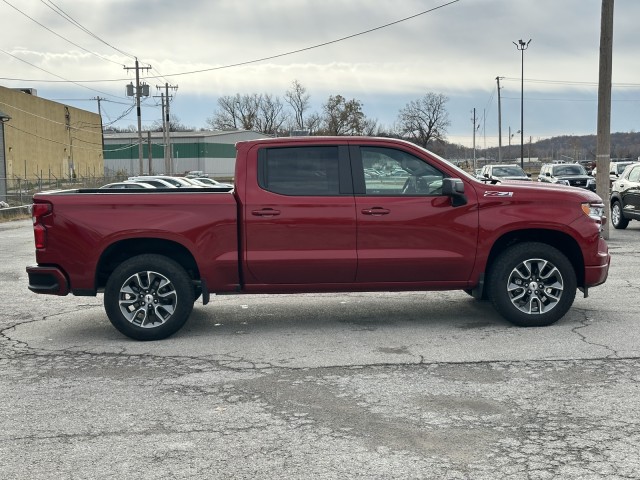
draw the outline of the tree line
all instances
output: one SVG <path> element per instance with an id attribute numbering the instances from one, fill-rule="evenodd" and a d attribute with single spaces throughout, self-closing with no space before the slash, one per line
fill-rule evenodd
<path id="1" fill-rule="evenodd" d="M 445 142 L 447 128 L 450 124 L 446 104 L 448 99 L 445 95 L 428 92 L 423 96 L 410 102 L 398 112 L 396 123 L 391 127 L 385 127 L 379 124 L 378 120 L 366 116 L 363 110 L 363 103 L 356 98 L 349 99 L 339 94 L 330 95 L 322 105 L 320 111 L 312 111 L 309 92 L 301 83 L 294 79 L 290 88 L 285 92 L 283 97 L 267 93 L 260 93 L 227 95 L 219 97 L 212 117 L 207 119 L 207 124 L 214 130 L 252 130 L 275 136 L 289 135 L 293 132 L 303 132 L 308 135 L 321 135 L 344 136 L 348 135 L 387 136 L 406 138 L 425 148 L 435 142 Z"/>
<path id="2" fill-rule="evenodd" d="M 404 138 L 424 147 L 434 148 L 446 144 L 446 133 L 450 123 L 446 106 L 448 99 L 445 95 L 429 92 L 421 97 L 411 101 L 399 110 L 395 124 L 390 127 L 383 126 L 375 119 L 368 117 L 363 110 L 363 103 L 356 98 L 349 99 L 339 94 L 330 95 L 322 105 L 320 111 L 312 111 L 311 96 L 301 83 L 294 79 L 291 86 L 282 97 L 268 93 L 260 93 L 225 95 L 218 98 L 213 115 L 205 120 L 209 128 L 216 130 L 250 130 L 274 136 L 287 136 L 294 132 L 309 135 L 354 136 L 376 136 Z M 183 125 L 177 117 L 172 114 L 169 122 L 171 131 L 194 131 L 195 129 Z M 138 128 L 132 125 L 126 128 L 107 127 L 104 132 L 136 132 Z M 155 121 L 150 131 L 163 131 L 163 126 L 161 121 Z"/>

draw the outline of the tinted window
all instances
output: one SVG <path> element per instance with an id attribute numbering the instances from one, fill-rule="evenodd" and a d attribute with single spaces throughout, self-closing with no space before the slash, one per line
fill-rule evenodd
<path id="1" fill-rule="evenodd" d="M 339 150 L 338 146 L 319 146 L 317 147 L 303 147 L 273 148 L 263 150 L 259 156 L 259 183 L 262 188 L 272 192 L 287 195 L 317 196 L 336 195 L 340 194 L 340 173 Z"/>
<path id="2" fill-rule="evenodd" d="M 442 185 L 443 173 L 424 161 L 406 152 L 395 149 L 363 146 L 360 149 L 364 171 L 366 193 L 370 195 L 442 195 Z"/>

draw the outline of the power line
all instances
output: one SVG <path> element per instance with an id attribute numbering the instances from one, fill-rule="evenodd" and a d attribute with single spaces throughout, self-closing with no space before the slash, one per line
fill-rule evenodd
<path id="1" fill-rule="evenodd" d="M 576 81 L 561 80 L 541 79 L 526 79 L 525 77 L 524 81 L 528 83 L 551 84 L 567 85 L 582 86 L 598 86 L 598 82 Z M 612 86 L 619 88 L 639 88 L 640 84 L 632 83 L 613 83 Z M 503 79 L 509 81 L 516 81 L 520 82 L 520 78 L 506 77 L 500 77 Z"/>
<path id="2" fill-rule="evenodd" d="M 131 58 L 135 58 L 134 55 L 128 53 L 112 45 L 101 38 L 89 30 L 73 18 L 63 10 L 57 5 L 50 0 L 46 2 L 44 0 L 40 0 L 43 4 L 49 8 L 54 12 L 90 36 L 97 40 L 116 51 L 122 54 Z"/>
<path id="3" fill-rule="evenodd" d="M 101 144 L 95 143 L 97 145 L 101 148 L 93 148 L 85 147 L 77 145 L 72 145 L 69 143 L 61 142 L 45 137 L 35 134 L 32 132 L 26 131 L 17 127 L 8 121 L 4 126 L 19 131 L 25 134 L 35 137 L 39 139 L 47 141 L 64 146 L 83 149 L 93 151 L 97 151 L 102 152 Z M 91 143 L 90 141 L 86 143 Z M 75 139 L 78 140 L 78 138 Z"/>
<path id="4" fill-rule="evenodd" d="M 74 130 L 98 135 L 101 133 L 90 130 L 83 130 L 79 128 L 72 127 L 65 122 L 59 122 L 30 112 L 0 101 L 0 104 L 25 114 L 30 115 L 36 118 L 47 121 L 52 123 L 61 125 L 66 126 Z"/>
<path id="5" fill-rule="evenodd" d="M 189 75 L 232 68 L 266 61 L 316 49 L 341 42 L 383 29 L 418 17 L 435 11 L 459 2 L 461 0 L 454 0 L 407 17 L 356 33 L 318 44 L 293 50 L 286 52 L 256 59 L 215 67 L 184 72 L 170 74 L 142 77 L 143 80 Z M 77 82 L 84 83 L 111 82 L 119 82 L 131 80 L 128 78 L 120 79 L 86 80 L 77 80 Z M 30 82 L 37 82 L 58 83 L 58 81 L 48 80 L 37 80 L 19 79 L 0 77 L 3 80 L 10 80 Z M 6 3 L 6 0 L 1 0 Z"/>
<path id="6" fill-rule="evenodd" d="M 71 83 L 79 87 L 83 88 L 99 93 L 117 98 L 116 95 L 111 94 L 97 90 L 77 82 L 70 80 L 48 71 L 21 58 L 2 49 L 0 49 L 0 52 L 4 53 L 9 56 L 32 67 L 42 71 L 48 74 L 61 79 L 66 83 Z"/>
<path id="7" fill-rule="evenodd" d="M 30 20 L 54 35 L 84 51 L 101 59 L 118 65 L 123 65 L 120 63 L 112 60 L 102 56 L 79 45 L 52 30 L 36 20 L 13 5 L 6 0 L 1 0 L 6 4 Z"/>
<path id="8" fill-rule="evenodd" d="M 401 19 L 379 26 L 353 34 L 349 35 L 333 40 L 283 53 L 228 65 L 186 72 L 164 75 L 167 77 L 172 77 L 219 70 L 261 62 L 295 54 L 323 47 L 334 44 L 354 38 L 386 28 L 407 21 L 443 8 L 451 5 L 461 0 L 453 0 L 449 2 Z M 144 77 L 147 78 L 158 78 L 156 77 Z"/>
<path id="9" fill-rule="evenodd" d="M 531 97 L 525 97 L 525 100 L 530 101 L 551 101 L 574 102 L 597 102 L 597 98 L 587 99 L 580 99 L 558 98 L 553 98 Z M 612 99 L 612 102 L 636 102 L 640 101 L 640 99 Z M 503 96 L 502 99 L 513 100 L 520 100 L 520 97 L 513 97 Z"/>

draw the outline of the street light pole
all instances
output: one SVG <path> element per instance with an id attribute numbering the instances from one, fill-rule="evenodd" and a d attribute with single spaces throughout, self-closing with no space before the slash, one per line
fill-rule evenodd
<path id="1" fill-rule="evenodd" d="M 523 69 L 524 61 L 524 52 L 528 47 L 531 40 L 525 42 L 521 39 L 517 43 L 513 42 L 516 47 L 521 53 L 521 127 L 520 131 L 521 135 L 521 168 L 524 168 L 524 140 L 523 117 L 523 89 L 524 67 Z"/>

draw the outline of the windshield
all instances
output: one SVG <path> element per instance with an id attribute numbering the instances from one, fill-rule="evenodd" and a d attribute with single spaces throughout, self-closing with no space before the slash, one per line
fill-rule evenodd
<path id="1" fill-rule="evenodd" d="M 519 167 L 515 166 L 506 166 L 502 167 L 493 168 L 493 175 L 499 177 L 516 176 L 523 177 L 527 176 L 525 172 Z"/>
<path id="2" fill-rule="evenodd" d="M 448 166 L 453 169 L 462 176 L 472 180 L 478 181 L 478 179 L 469 173 L 465 171 L 450 161 L 432 152 L 427 150 L 419 146 L 417 147 L 427 152 L 431 156 L 436 158 L 440 161 L 445 163 Z"/>
<path id="3" fill-rule="evenodd" d="M 565 175 L 569 176 L 574 175 L 587 175 L 586 170 L 581 165 L 576 164 L 564 165 L 557 166 L 553 168 L 553 176 L 561 176 Z"/>
<path id="4" fill-rule="evenodd" d="M 631 162 L 627 163 L 616 163 L 616 170 L 615 170 L 618 175 L 622 174 L 622 173 L 625 169 Z"/>

